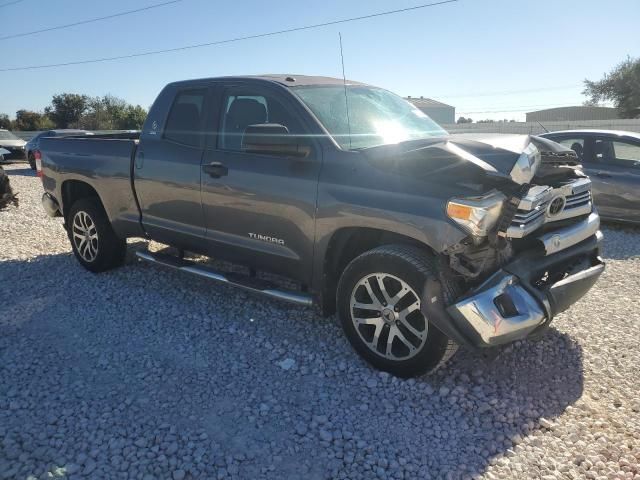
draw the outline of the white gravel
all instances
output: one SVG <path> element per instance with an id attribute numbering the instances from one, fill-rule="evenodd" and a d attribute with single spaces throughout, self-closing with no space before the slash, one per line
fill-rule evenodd
<path id="1" fill-rule="evenodd" d="M 640 479 L 640 229 L 605 228 L 608 270 L 585 299 L 554 321 L 553 328 L 539 342 L 520 342 L 507 349 L 491 362 L 477 353 L 461 351 L 435 375 L 405 382 L 371 369 L 352 352 L 335 318 L 323 319 L 309 309 L 293 307 L 141 263 L 130 256 L 124 268 L 97 276 L 82 269 L 72 256 L 60 220 L 47 218 L 40 205 L 41 184 L 26 167 L 7 167 L 21 205 L 0 213 L 0 478 L 192 479 L 207 478 L 402 479 L 457 478 L 554 479 Z M 142 241 L 131 241 L 130 250 L 144 246 Z"/>

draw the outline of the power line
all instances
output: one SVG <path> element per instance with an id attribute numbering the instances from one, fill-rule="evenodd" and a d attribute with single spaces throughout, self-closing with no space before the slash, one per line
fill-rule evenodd
<path id="1" fill-rule="evenodd" d="M 459 0 L 444 0 L 438 2 L 418 5 L 416 6 L 382 12 L 321 23 L 297 27 L 276 31 L 245 36 L 210 42 L 159 50 L 135 53 L 124 55 L 66 62 L 62 63 L 13 67 L 0 69 L 1 72 L 31 70 L 85 64 L 119 60 L 159 54 L 175 52 L 210 46 L 214 46 L 248 40 L 319 28 L 340 24 L 368 19 L 422 9 L 435 6 L 457 2 Z"/>
<path id="2" fill-rule="evenodd" d="M 2 4 L 0 4 L 0 8 L 12 5 L 19 3 L 20 3 L 25 0 L 15 0 Z"/>
<path id="3" fill-rule="evenodd" d="M 68 24 L 52 27 L 26 32 L 4 36 L 0 37 L 0 41 L 4 40 L 32 35 L 77 26 L 96 22 L 128 15 L 161 7 L 183 1 L 184 0 L 171 0 L 158 4 L 154 4 L 149 6 L 105 16 L 80 21 Z M 16 0 L 16 3 L 24 0 Z"/>

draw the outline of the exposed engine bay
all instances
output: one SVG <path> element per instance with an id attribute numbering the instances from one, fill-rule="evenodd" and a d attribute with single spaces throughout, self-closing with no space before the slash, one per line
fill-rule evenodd
<path id="1" fill-rule="evenodd" d="M 479 283 L 487 276 L 512 260 L 517 253 L 525 250 L 545 247 L 540 236 L 587 218 L 593 209 L 591 193 L 591 182 L 582 171 L 577 155 L 573 152 L 547 140 L 530 137 L 538 152 L 539 160 L 537 164 L 531 164 L 532 176 L 529 182 L 516 185 L 509 191 L 501 189 L 506 198 L 502 209 L 495 225 L 479 243 L 474 237 L 455 245 L 444 253 L 448 255 L 450 269 L 471 285 Z"/>

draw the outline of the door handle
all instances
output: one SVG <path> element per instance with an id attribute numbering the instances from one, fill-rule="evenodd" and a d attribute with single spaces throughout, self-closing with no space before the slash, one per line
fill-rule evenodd
<path id="1" fill-rule="evenodd" d="M 607 173 L 599 171 L 595 173 L 595 176 L 602 178 L 611 178 L 611 175 Z"/>
<path id="2" fill-rule="evenodd" d="M 203 170 L 209 175 L 214 178 L 219 178 L 228 175 L 228 168 L 223 164 L 219 162 L 211 162 L 213 163 L 203 165 Z"/>
<path id="3" fill-rule="evenodd" d="M 144 163 L 144 152 L 142 151 L 138 151 L 136 155 L 135 162 L 135 167 L 138 169 L 142 168 Z"/>

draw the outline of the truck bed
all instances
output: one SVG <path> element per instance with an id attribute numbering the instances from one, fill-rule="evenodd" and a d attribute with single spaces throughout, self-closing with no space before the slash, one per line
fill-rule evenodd
<path id="1" fill-rule="evenodd" d="M 78 137 L 43 138 L 40 143 L 42 159 L 43 181 L 46 191 L 54 191 L 63 213 L 65 212 L 64 192 L 74 180 L 87 183 L 95 190 L 102 202 L 116 232 L 124 236 L 137 233 L 139 227 L 140 215 L 133 188 L 132 177 L 133 164 L 138 144 L 139 131 Z"/>

